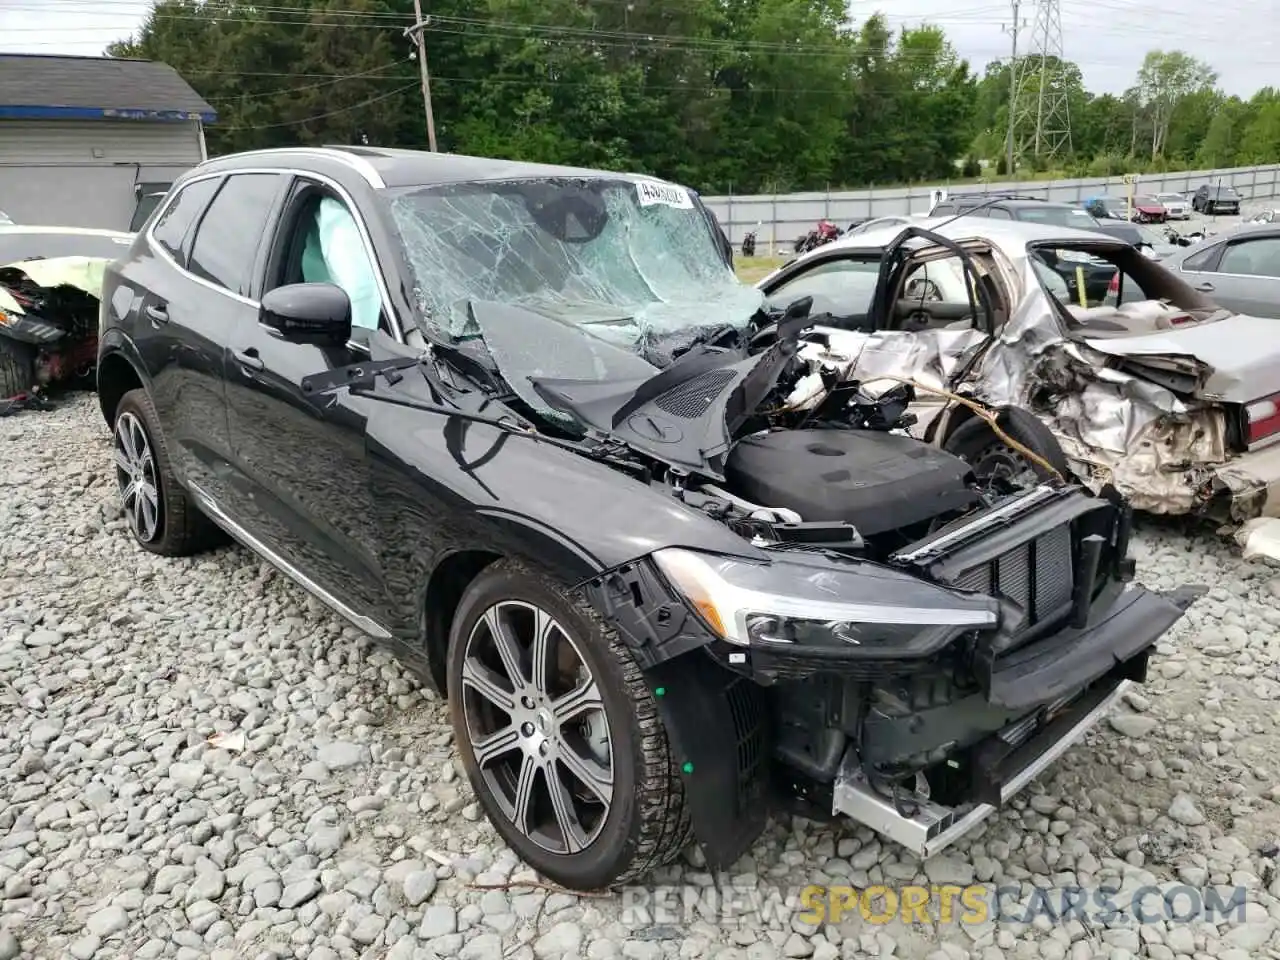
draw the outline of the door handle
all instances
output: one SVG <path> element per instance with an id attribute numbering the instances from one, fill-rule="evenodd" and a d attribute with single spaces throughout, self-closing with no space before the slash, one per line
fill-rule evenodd
<path id="1" fill-rule="evenodd" d="M 233 351 L 233 355 L 235 359 L 242 367 L 255 371 L 262 371 L 265 367 L 265 363 L 259 355 L 257 348 L 250 347 L 242 351 Z"/>
<path id="2" fill-rule="evenodd" d="M 1212 292 L 1215 288 L 1213 283 L 1205 281 L 1195 286 L 1195 290 L 1202 292 Z"/>
<path id="3" fill-rule="evenodd" d="M 149 319 L 156 324 L 165 324 L 170 320 L 165 305 L 148 304 L 145 308 L 145 312 Z"/>

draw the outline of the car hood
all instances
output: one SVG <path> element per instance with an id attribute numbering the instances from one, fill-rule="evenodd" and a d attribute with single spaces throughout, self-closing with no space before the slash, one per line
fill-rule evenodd
<path id="1" fill-rule="evenodd" d="M 13 270 L 22 273 L 36 286 L 45 288 L 70 287 L 95 297 L 100 297 L 106 266 L 113 261 L 105 258 L 74 256 L 20 261 L 0 267 L 0 276 Z M 13 313 L 23 313 L 22 308 L 0 287 L 0 306 Z"/>
<path id="2" fill-rule="evenodd" d="M 1159 383 L 1161 372 L 1172 371 L 1194 378 L 1197 385 L 1195 393 L 1202 398 L 1237 403 L 1246 403 L 1280 390 L 1280 342 L 1277 338 L 1277 320 L 1236 314 L 1219 320 L 1137 336 L 1083 340 L 1088 346 L 1102 353 L 1127 359 L 1137 372 L 1147 367 Z"/>
<path id="3" fill-rule="evenodd" d="M 676 468 L 724 481 L 723 466 L 735 431 L 772 389 L 798 345 L 799 320 L 779 335 L 776 345 L 752 357 L 739 348 L 712 348 L 695 343 L 670 364 L 660 369 L 630 350 L 603 340 L 577 326 L 519 306 L 495 302 L 472 302 L 472 311 L 495 366 L 512 391 L 529 407 L 552 420 L 570 421 L 582 429 L 621 443 Z"/>

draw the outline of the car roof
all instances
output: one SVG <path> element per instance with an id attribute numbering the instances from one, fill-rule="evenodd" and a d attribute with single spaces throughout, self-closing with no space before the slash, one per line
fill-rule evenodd
<path id="1" fill-rule="evenodd" d="M 63 235 L 93 236 L 126 239 L 131 238 L 133 234 L 126 232 L 92 228 L 50 226 L 46 225 L 0 224 L 0 235 L 7 236 L 26 234 L 48 235 L 52 234 Z"/>
<path id="2" fill-rule="evenodd" d="M 209 172 L 228 171 L 268 158 L 283 160 L 325 159 L 340 162 L 355 169 L 375 187 L 440 186 L 467 182 L 563 178 L 598 178 L 662 180 L 658 177 L 587 168 L 396 148 L 343 145 L 327 145 L 313 148 L 277 148 L 230 154 L 208 160 L 199 165 L 200 170 Z"/>
<path id="3" fill-rule="evenodd" d="M 982 240 L 1004 249 L 1025 249 L 1027 244 L 1059 241 L 1066 243 L 1086 242 L 1102 246 L 1125 247 L 1126 243 L 1104 233 L 1023 221 L 996 220 L 980 217 L 935 217 L 921 220 L 913 224 L 955 241 Z M 851 237 L 843 237 L 803 255 L 801 260 L 839 248 L 860 249 L 886 246 L 902 232 L 902 226 L 886 226 L 875 228 Z"/>

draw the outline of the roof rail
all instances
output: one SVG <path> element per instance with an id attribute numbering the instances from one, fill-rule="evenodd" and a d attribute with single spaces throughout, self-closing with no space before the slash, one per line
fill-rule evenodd
<path id="1" fill-rule="evenodd" d="M 382 188 L 386 185 L 376 168 L 364 157 L 348 151 L 340 147 L 283 147 L 263 148 L 210 157 L 196 165 L 202 166 L 224 159 L 228 156 L 260 156 L 264 155 L 325 157 L 340 162 L 356 171 L 371 185 L 376 188 Z"/>
<path id="2" fill-rule="evenodd" d="M 972 191 L 954 192 L 948 191 L 944 197 L 940 198 L 939 202 L 944 202 L 958 200 L 978 200 L 982 201 L 995 199 L 1016 200 L 1027 200 L 1047 202 L 1046 198 L 1019 193 L 1012 191 L 1000 191 Z"/>

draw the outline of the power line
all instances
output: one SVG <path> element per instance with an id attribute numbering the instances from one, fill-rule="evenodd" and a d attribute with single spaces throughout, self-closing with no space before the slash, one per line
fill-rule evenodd
<path id="1" fill-rule="evenodd" d="M 402 77 L 386 75 L 387 71 L 395 69 L 409 62 L 412 58 L 406 57 L 389 65 L 354 74 L 329 75 L 329 79 L 307 85 L 278 88 L 269 91 L 230 94 L 211 98 L 224 101 L 267 98 L 285 94 L 292 94 L 326 87 L 353 80 L 402 80 Z M 240 77 L 254 75 L 230 72 L 219 75 Z M 284 74 L 267 74 L 268 76 L 293 77 L 298 75 Z"/>
<path id="2" fill-rule="evenodd" d="M 225 128 L 228 132 L 253 131 L 297 126 L 350 112 L 393 97 L 415 86 L 417 82 L 413 81 L 389 92 L 372 97 L 355 104 L 296 120 L 260 125 L 242 125 Z"/>

